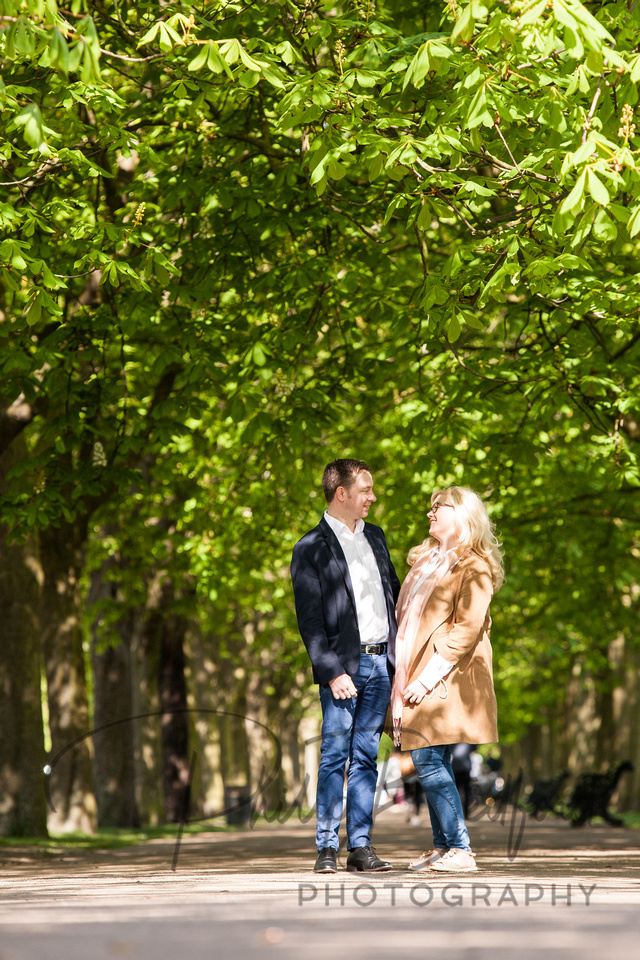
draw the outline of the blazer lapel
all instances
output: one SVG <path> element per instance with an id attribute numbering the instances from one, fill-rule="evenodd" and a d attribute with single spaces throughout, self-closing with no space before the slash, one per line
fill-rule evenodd
<path id="1" fill-rule="evenodd" d="M 385 557 L 378 540 L 370 531 L 370 529 L 365 522 L 364 532 L 367 540 L 373 552 L 381 577 L 382 582 L 384 583 L 383 575 L 385 571 L 386 567 Z"/>
<path id="2" fill-rule="evenodd" d="M 347 594 L 350 599 L 354 609 L 356 609 L 354 592 L 347 562 L 339 542 L 337 538 L 329 525 L 323 517 L 320 522 L 320 527 L 334 560 L 337 564 L 344 579 Z"/>

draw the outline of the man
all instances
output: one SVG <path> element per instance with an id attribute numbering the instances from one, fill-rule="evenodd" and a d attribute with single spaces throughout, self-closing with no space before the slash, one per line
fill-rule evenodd
<path id="1" fill-rule="evenodd" d="M 323 719 L 321 752 L 317 791 L 317 859 L 314 872 L 332 873 L 337 871 L 338 829 L 342 813 L 345 766 L 349 760 L 346 821 L 348 848 L 347 871 L 379 871 L 391 869 L 391 864 L 379 859 L 371 846 L 370 836 L 377 777 L 377 753 L 390 696 L 390 673 L 393 668 L 396 630 L 395 605 L 400 587 L 381 528 L 363 521 L 376 499 L 368 466 L 360 460 L 338 459 L 325 468 L 322 484 L 328 506 L 321 522 L 294 546 L 291 569 L 299 629 L 312 663 L 314 680 L 319 684 Z"/>

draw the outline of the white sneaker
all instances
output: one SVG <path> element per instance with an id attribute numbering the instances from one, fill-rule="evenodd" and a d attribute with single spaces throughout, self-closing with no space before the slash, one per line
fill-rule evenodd
<path id="1" fill-rule="evenodd" d="M 447 852 L 447 848 L 436 848 L 432 850 L 425 852 L 415 861 L 411 862 L 408 866 L 408 870 L 417 871 L 427 869 L 434 863 L 440 860 Z"/>
<path id="2" fill-rule="evenodd" d="M 436 861 L 430 863 L 430 869 L 446 872 L 474 872 L 478 869 L 472 852 L 456 848 L 452 848 Z"/>

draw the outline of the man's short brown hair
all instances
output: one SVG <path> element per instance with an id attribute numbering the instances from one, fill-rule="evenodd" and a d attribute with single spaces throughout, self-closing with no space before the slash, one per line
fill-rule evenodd
<path id="1" fill-rule="evenodd" d="M 327 465 L 324 470 L 322 481 L 323 490 L 328 504 L 334 499 L 336 491 L 339 486 L 346 488 L 350 487 L 355 481 L 359 473 L 363 471 L 369 471 L 369 467 L 365 462 L 354 459 L 337 459 Z"/>

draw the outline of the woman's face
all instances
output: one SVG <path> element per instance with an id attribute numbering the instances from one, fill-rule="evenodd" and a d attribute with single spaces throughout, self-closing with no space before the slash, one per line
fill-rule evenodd
<path id="1" fill-rule="evenodd" d="M 429 531 L 430 535 L 447 549 L 453 545 L 456 537 L 455 508 L 451 503 L 446 494 L 442 494 L 436 498 L 427 514 L 430 522 Z"/>

